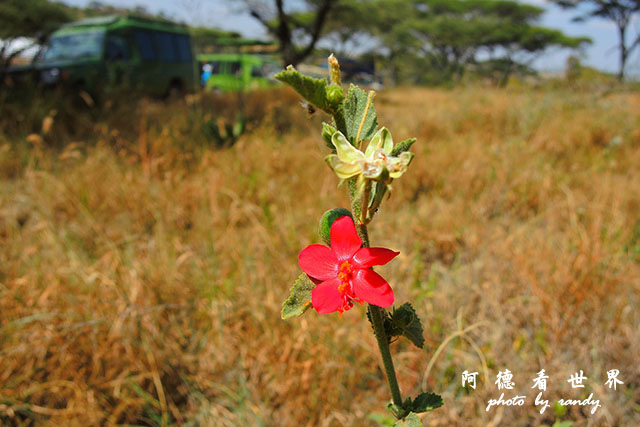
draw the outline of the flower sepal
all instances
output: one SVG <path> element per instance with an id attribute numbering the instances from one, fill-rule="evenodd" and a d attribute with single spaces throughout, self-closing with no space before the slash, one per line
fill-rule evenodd
<path id="1" fill-rule="evenodd" d="M 335 148 L 332 142 L 332 138 L 333 136 L 337 131 L 334 127 L 329 124 L 323 121 L 322 126 L 322 136 L 325 141 L 325 142 L 330 149 L 335 151 Z"/>

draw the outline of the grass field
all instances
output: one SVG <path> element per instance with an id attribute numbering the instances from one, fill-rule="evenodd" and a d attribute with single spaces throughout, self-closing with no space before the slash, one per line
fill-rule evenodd
<path id="1" fill-rule="evenodd" d="M 280 320 L 280 307 L 299 271 L 297 255 L 306 245 L 318 242 L 317 221 L 326 209 L 349 206 L 346 192 L 322 160 L 327 153 L 319 131 L 320 114 L 308 119 L 293 93 L 261 93 L 240 103 L 229 98 L 170 104 L 147 102 L 75 115 L 38 99 L 23 109 L 4 104 L 0 142 L 0 419 L 2 425 L 107 425 L 342 426 L 377 425 L 390 396 L 364 308 L 354 308 L 342 317 L 307 312 L 301 319 Z M 445 91 L 409 88 L 381 92 L 375 100 L 380 123 L 390 128 L 396 140 L 416 136 L 415 159 L 370 227 L 372 244 L 399 250 L 402 255 L 379 271 L 391 282 L 398 302 L 411 301 L 425 323 L 426 352 L 400 340 L 392 346 L 403 395 L 416 395 L 421 388 L 442 394 L 446 405 L 422 418 L 426 426 L 530 426 L 573 420 L 575 426 L 640 426 L 640 93 L 571 92 L 562 90 L 488 89 L 476 87 Z M 234 146 L 217 148 L 201 130 L 204 121 L 229 120 L 241 109 L 252 121 Z M 592 416 L 588 407 L 551 408 L 540 415 L 531 382 L 541 368 L 550 376 L 545 400 L 585 398 L 592 392 L 603 406 Z M 505 368 L 514 373 L 515 388 L 504 396 L 527 395 L 524 407 L 502 407 L 486 412 L 487 401 L 500 395 L 493 381 Z M 463 370 L 479 371 L 477 391 L 460 387 Z M 581 369 L 588 378 L 585 389 L 572 389 L 566 379 Z M 609 369 L 619 369 L 623 386 L 614 391 L 605 386 Z"/>

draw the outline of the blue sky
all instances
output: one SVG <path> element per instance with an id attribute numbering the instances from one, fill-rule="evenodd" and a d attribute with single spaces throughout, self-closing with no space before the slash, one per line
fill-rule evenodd
<path id="1" fill-rule="evenodd" d="M 266 35 L 259 23 L 242 11 L 242 2 L 233 0 L 102 0 L 103 3 L 123 7 L 129 7 L 133 4 L 143 6 L 152 12 L 163 11 L 168 17 L 194 25 L 215 27 L 239 32 L 247 37 L 256 38 L 266 38 Z M 529 0 L 525 1 L 548 9 L 540 23 L 547 27 L 559 29 L 570 35 L 591 37 L 594 43 L 586 48 L 579 54 L 583 62 L 601 70 L 616 72 L 618 66 L 617 31 L 613 23 L 603 20 L 595 19 L 582 23 L 571 23 L 571 18 L 575 15 L 575 11 L 564 11 L 544 0 Z M 566 51 L 551 51 L 536 61 L 536 67 L 541 70 L 554 71 L 562 70 L 570 52 Z M 628 61 L 627 74 L 640 75 L 640 56 L 637 52 Z M 86 6 L 91 0 L 63 0 L 68 4 L 78 6 Z M 632 33 L 640 31 L 640 24 L 636 20 L 632 29 Z"/>

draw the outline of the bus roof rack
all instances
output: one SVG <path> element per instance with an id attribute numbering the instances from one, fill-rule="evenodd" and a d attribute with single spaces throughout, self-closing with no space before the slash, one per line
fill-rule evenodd
<path id="1" fill-rule="evenodd" d="M 165 24 L 173 26 L 188 28 L 185 24 L 174 22 L 166 19 L 146 17 L 134 14 L 127 14 L 123 15 L 109 15 L 86 18 L 62 25 L 61 28 L 69 28 L 89 26 L 106 26 L 111 25 L 123 20 L 136 21 L 142 23 Z"/>

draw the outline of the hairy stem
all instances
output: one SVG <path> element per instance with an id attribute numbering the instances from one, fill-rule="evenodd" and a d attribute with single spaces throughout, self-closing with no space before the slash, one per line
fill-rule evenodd
<path id="1" fill-rule="evenodd" d="M 397 380 L 392 358 L 390 351 L 389 341 L 384 328 L 384 309 L 376 305 L 369 304 L 369 311 L 373 326 L 374 333 L 376 337 L 381 355 L 389 386 L 392 395 L 393 403 L 398 406 L 402 405 L 402 398 Z"/>
<path id="2" fill-rule="evenodd" d="M 384 368 L 394 404 L 399 406 L 403 403 L 396 375 L 390 350 L 389 339 L 384 329 L 384 309 L 378 306 L 369 304 L 368 308 L 372 322 L 373 329 L 381 355 Z M 367 213 L 369 200 L 363 201 L 363 198 L 358 197 L 358 188 L 357 177 L 353 177 L 347 181 L 353 217 L 356 219 L 355 224 L 357 232 L 362 241 L 363 247 L 370 247 L 370 243 L 369 239 L 367 226 L 359 220 Z M 376 92 L 370 91 L 362 120 L 356 138 L 355 145 L 359 146 L 359 138 L 369 109 Z M 347 131 L 339 126 L 339 130 L 344 133 Z M 370 186 L 367 186 L 370 192 Z"/>
<path id="3" fill-rule="evenodd" d="M 374 334 L 377 340 L 392 397 L 394 405 L 402 405 L 402 399 L 396 375 L 390 350 L 389 340 L 384 328 L 384 309 L 375 305 L 369 304 L 368 308 L 372 323 Z M 357 189 L 356 178 L 351 178 L 348 183 L 353 214 L 355 218 L 360 218 L 367 209 L 367 207 L 362 205 L 361 198 L 355 197 Z M 359 236 L 362 239 L 363 247 L 370 247 L 370 243 L 369 239 L 367 225 L 356 222 L 356 229 Z"/>
<path id="4" fill-rule="evenodd" d="M 361 208 L 360 223 L 363 225 L 367 225 L 369 221 L 368 218 L 368 209 L 369 201 L 371 194 L 371 181 L 367 181 L 364 189 L 362 197 Z"/>

